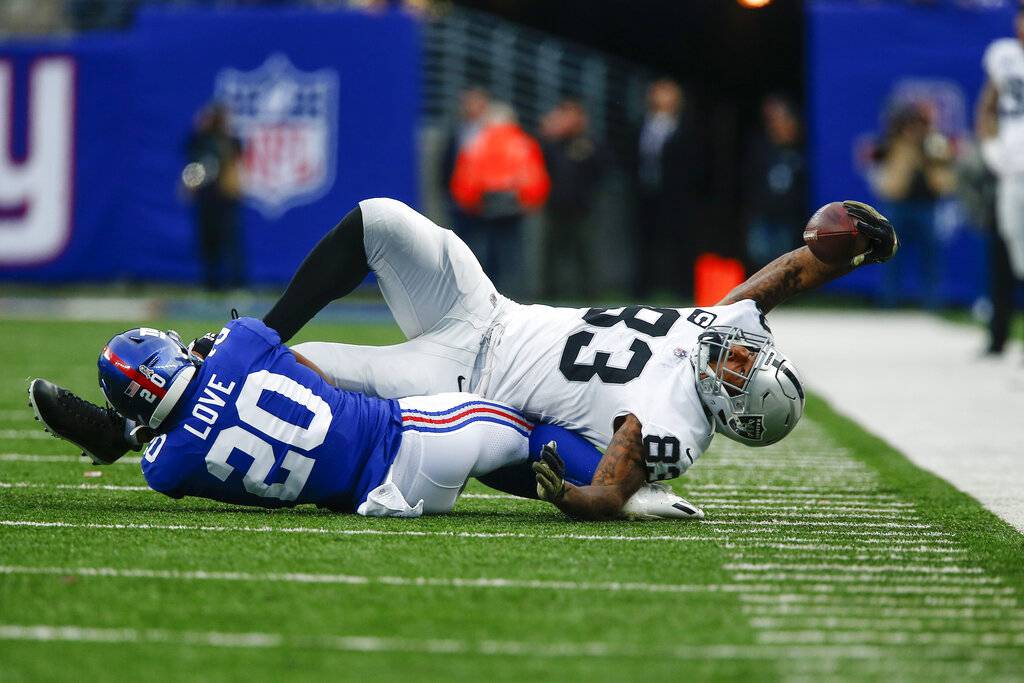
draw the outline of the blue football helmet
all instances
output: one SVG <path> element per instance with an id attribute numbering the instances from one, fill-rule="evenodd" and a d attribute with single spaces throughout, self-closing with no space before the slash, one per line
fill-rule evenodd
<path id="1" fill-rule="evenodd" d="M 105 346 L 98 359 L 99 384 L 108 402 L 123 416 L 156 430 L 177 404 L 201 363 L 183 344 L 175 331 L 165 332 L 149 328 L 135 328 L 114 336 Z"/>

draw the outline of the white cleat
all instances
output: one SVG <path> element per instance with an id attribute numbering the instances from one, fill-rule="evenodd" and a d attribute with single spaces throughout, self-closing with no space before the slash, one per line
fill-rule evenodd
<path id="1" fill-rule="evenodd" d="M 627 501 L 622 510 L 623 517 L 632 520 L 680 519 L 703 519 L 705 515 L 702 510 L 674 493 L 670 487 L 662 483 L 652 482 L 644 485 Z"/>

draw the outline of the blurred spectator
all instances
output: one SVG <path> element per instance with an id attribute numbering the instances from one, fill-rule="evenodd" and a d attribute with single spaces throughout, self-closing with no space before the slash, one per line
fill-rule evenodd
<path id="1" fill-rule="evenodd" d="M 519 127 L 510 106 L 503 104 L 492 104 L 483 129 L 458 154 L 451 180 L 451 194 L 463 212 L 478 219 L 483 234 L 477 255 L 498 290 L 521 294 L 524 284 L 521 280 L 522 224 L 525 214 L 542 206 L 550 190 L 550 182 L 539 143 Z"/>
<path id="2" fill-rule="evenodd" d="M 976 130 L 985 163 L 997 178 L 995 224 L 991 242 L 991 295 L 993 307 L 988 354 L 999 354 L 1003 350 L 1012 316 L 1015 281 L 1024 279 L 1024 2 L 1018 6 L 1015 21 L 1016 38 L 997 39 L 986 50 L 983 61 L 987 79 L 978 104 Z"/>
<path id="3" fill-rule="evenodd" d="M 936 242 L 935 217 L 938 198 L 953 191 L 954 179 L 950 146 L 946 138 L 934 129 L 927 109 L 919 103 L 899 105 L 889 116 L 886 135 L 875 152 L 876 167 L 872 179 L 875 191 L 887 202 L 885 213 L 899 231 L 901 242 L 900 259 L 894 260 L 885 270 L 885 281 L 882 296 L 884 305 L 893 306 L 905 298 L 906 285 L 903 281 L 910 256 L 916 253 L 922 278 L 924 304 L 930 309 L 937 309 L 941 303 L 938 289 L 941 278 L 939 267 L 940 252 Z"/>
<path id="4" fill-rule="evenodd" d="M 763 134 L 752 146 L 746 165 L 746 195 L 749 218 L 747 234 L 747 257 L 752 270 L 759 269 L 780 255 L 796 247 L 801 227 L 807 219 L 807 170 L 802 144 L 802 126 L 795 108 L 789 101 L 779 96 L 768 96 L 762 104 Z"/>
<path id="5" fill-rule="evenodd" d="M 227 286 L 239 288 L 246 284 L 245 272 L 244 249 L 239 218 L 239 205 L 242 192 L 241 175 L 241 143 L 229 131 L 227 110 L 223 105 L 215 103 L 203 109 L 197 117 L 196 124 L 186 144 L 186 154 L 189 162 L 182 174 L 183 183 L 194 203 L 197 238 L 203 270 L 204 284 L 208 290 L 218 290 Z"/>
<path id="6" fill-rule="evenodd" d="M 636 295 L 641 298 L 649 297 L 655 290 L 667 290 L 678 296 L 692 294 L 692 275 L 695 249 L 694 226 L 690 219 L 694 208 L 694 182 L 700 162 L 696 157 L 696 142 L 684 115 L 684 98 L 682 88 L 673 80 L 663 79 L 653 83 L 648 90 L 646 115 L 636 140 L 635 178 L 636 196 Z"/>
<path id="7" fill-rule="evenodd" d="M 578 100 L 566 99 L 546 115 L 541 123 L 541 134 L 544 141 L 544 154 L 551 179 L 551 192 L 546 206 L 545 217 L 544 255 L 542 272 L 544 295 L 552 298 L 569 296 L 586 297 L 592 293 L 591 247 L 593 242 L 591 221 L 595 199 L 606 163 L 605 152 L 602 146 L 589 135 L 589 118 L 582 104 Z"/>
<path id="8" fill-rule="evenodd" d="M 482 253 L 483 227 L 479 217 L 463 211 L 451 195 L 451 182 L 459 153 L 476 138 L 484 126 L 491 104 L 489 94 L 483 88 L 475 87 L 464 91 L 460 96 L 459 120 L 450 133 L 443 158 L 440 176 L 443 186 L 441 194 L 448 199 L 448 211 L 450 219 L 450 226 L 477 254 Z"/>
<path id="9" fill-rule="evenodd" d="M 964 152 L 956 165 L 957 194 L 973 225 L 984 232 L 988 241 L 990 266 L 989 295 L 991 306 L 988 323 L 989 331 L 989 340 L 983 355 L 998 355 L 1003 352 L 1009 333 L 1013 305 L 1014 279 L 1005 242 L 997 230 L 996 219 L 996 191 L 997 179 L 986 166 L 978 149 L 970 145 Z"/>

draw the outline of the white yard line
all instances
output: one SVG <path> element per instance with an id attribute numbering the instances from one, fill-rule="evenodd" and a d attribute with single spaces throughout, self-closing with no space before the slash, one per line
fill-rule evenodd
<path id="1" fill-rule="evenodd" d="M 0 429 L 0 439 L 50 439 L 55 437 L 39 429 Z"/>
<path id="2" fill-rule="evenodd" d="M 0 527 L 87 529 L 108 530 L 193 532 L 295 534 L 350 536 L 400 536 L 430 538 L 436 537 L 490 539 L 568 540 L 614 542 L 713 542 L 713 537 L 665 535 L 653 536 L 564 534 L 531 534 L 508 532 L 460 532 L 368 529 L 331 529 L 316 527 L 270 527 L 156 524 L 135 523 L 112 524 L 96 523 L 81 523 L 41 520 L 0 520 Z M 686 524 L 700 524 L 695 521 Z"/>
<path id="3" fill-rule="evenodd" d="M 24 462 L 78 464 L 86 463 L 87 461 L 81 458 L 80 454 L 56 455 L 16 453 L 0 453 L 0 462 Z M 125 456 L 112 464 L 119 465 L 139 465 L 142 459 L 137 456 Z"/>
<path id="4" fill-rule="evenodd" d="M 504 578 L 461 578 L 376 576 L 339 574 L 232 572 L 201 570 L 158 570 L 138 568 L 16 566 L 0 566 L 0 575 L 46 575 L 181 581 L 208 581 L 352 585 L 356 586 L 379 585 L 401 587 L 415 587 L 521 589 L 532 589 L 568 591 L 664 593 L 745 592 L 751 592 L 751 586 L 704 584 L 660 584 L 636 582 L 592 582 L 529 580 Z M 756 587 L 757 591 L 766 587 Z"/>
<path id="5" fill-rule="evenodd" d="M 102 644 L 160 644 L 242 649 L 258 649 L 300 647 L 347 652 L 451 654 L 494 656 L 519 656 L 535 658 L 597 657 L 666 658 L 697 661 L 705 660 L 764 659 L 797 660 L 805 659 L 874 661 L 878 660 L 916 662 L 916 653 L 902 653 L 883 646 L 782 647 L 771 644 L 749 645 L 705 645 L 639 649 L 634 646 L 608 642 L 537 642 L 504 640 L 416 639 L 389 638 L 373 636 L 291 636 L 287 634 L 260 632 L 174 631 L 161 629 L 95 628 L 72 625 L 36 625 L 0 624 L 0 640 L 44 642 L 84 642 Z M 970 650 L 971 658 L 991 660 L 1007 656 L 1002 647 L 984 647 Z"/>
<path id="6" fill-rule="evenodd" d="M 937 622 L 955 620 L 957 631 L 996 633 L 1004 633 L 1008 631 L 1024 631 L 1024 620 L 987 619 L 987 623 L 980 623 L 978 616 L 968 619 L 960 617 L 946 618 L 936 617 L 933 612 L 914 617 L 888 617 L 881 614 L 869 617 L 818 617 L 798 615 L 763 617 L 753 617 L 749 623 L 756 628 L 772 630 L 824 629 L 833 630 L 856 630 L 870 632 L 879 632 L 899 630 L 926 631 Z"/>
<path id="7" fill-rule="evenodd" d="M 908 604 L 906 596 L 867 595 L 859 595 L 851 593 L 822 593 L 769 592 L 740 594 L 736 597 L 742 602 L 761 605 L 805 605 L 826 606 L 832 610 L 831 614 L 842 613 L 847 608 L 895 608 L 904 607 Z M 975 595 L 953 596 L 925 596 L 919 600 L 926 607 L 955 608 L 1001 608 L 1014 609 L 1019 607 L 1020 603 L 1016 598 L 987 595 L 983 596 Z"/>
<path id="8" fill-rule="evenodd" d="M 849 619 L 864 618 L 869 619 L 887 618 L 952 619 L 973 622 L 980 620 L 996 620 L 1001 622 L 1006 619 L 1007 610 L 1001 609 L 969 607 L 959 608 L 929 607 L 880 607 L 875 605 L 847 606 L 842 609 L 843 617 L 835 617 L 836 607 L 831 605 L 777 604 L 775 605 L 744 605 L 742 609 L 744 613 L 762 616 L 773 616 L 781 618 L 810 618 Z M 1024 611 L 1019 614 L 1024 618 Z"/>
<path id="9" fill-rule="evenodd" d="M 978 585 L 1002 585 L 1002 579 L 998 577 L 931 574 L 932 575 L 899 574 L 877 575 L 849 574 L 841 572 L 807 573 L 785 571 L 776 573 L 763 572 L 735 573 L 731 576 L 737 582 L 756 581 L 788 583 L 795 582 L 805 582 L 847 587 L 846 584 L 855 584 L 859 586 L 905 584 L 936 585 L 936 591 L 941 592 L 940 584 L 951 584 L 955 587 Z"/>
<path id="10" fill-rule="evenodd" d="M 1020 406 L 1024 406 L 1024 371 L 1020 366 L 1020 350 L 1014 343 L 1002 361 L 982 361 L 977 357 L 985 342 L 985 332 L 979 328 L 952 324 L 925 314 L 891 314 L 872 312 L 781 311 L 773 316 L 773 328 L 780 345 L 802 370 L 803 377 L 836 408 L 893 445 L 917 465 L 936 474 L 971 495 L 1020 531 L 1024 531 L 1024 460 L 1021 456 L 1024 429 Z M 913 339 L 921 341 L 912 354 L 893 351 L 907 348 Z"/>
<path id="11" fill-rule="evenodd" d="M 81 483 L 82 484 L 61 484 L 26 482 L 0 482 L 0 489 L 5 488 L 24 489 L 22 488 L 43 489 L 50 489 L 61 490 L 65 489 L 84 490 L 96 490 L 126 492 L 153 492 L 148 486 L 134 485 L 112 485 Z"/>
<path id="12" fill-rule="evenodd" d="M 801 644 L 862 645 L 939 645 L 968 647 L 975 645 L 1003 647 L 1016 647 L 1024 645 L 1024 633 L 969 633 L 921 631 L 907 632 L 894 631 L 890 632 L 818 630 L 796 630 L 794 631 L 764 631 L 758 634 L 758 642 L 769 644 L 799 645 Z"/>
<path id="13" fill-rule="evenodd" d="M 984 572 L 983 568 L 958 566 L 946 567 L 937 567 L 929 565 L 916 565 L 904 564 L 896 565 L 874 564 L 863 565 L 853 564 L 823 563 L 728 563 L 724 565 L 724 569 L 736 571 L 761 571 L 768 572 L 781 570 L 798 572 L 803 571 L 819 571 L 819 570 L 858 574 L 873 573 L 954 574 L 980 574 Z"/>

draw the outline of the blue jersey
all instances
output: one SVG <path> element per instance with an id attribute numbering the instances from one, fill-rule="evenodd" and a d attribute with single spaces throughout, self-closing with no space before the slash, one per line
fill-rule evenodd
<path id="1" fill-rule="evenodd" d="M 275 332 L 256 319 L 240 318 L 223 327 L 211 351 L 166 422 L 173 427 L 150 443 L 142 459 L 142 471 L 150 487 L 173 497 L 198 496 L 236 504 L 277 507 L 311 503 L 337 511 L 352 512 L 366 497 L 367 493 L 383 482 L 401 443 L 401 414 L 396 401 L 377 399 L 335 388 L 307 367 L 300 365 Z"/>

